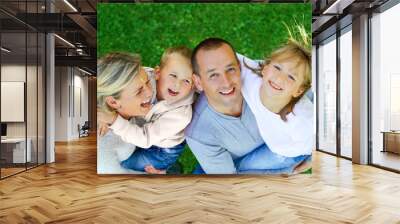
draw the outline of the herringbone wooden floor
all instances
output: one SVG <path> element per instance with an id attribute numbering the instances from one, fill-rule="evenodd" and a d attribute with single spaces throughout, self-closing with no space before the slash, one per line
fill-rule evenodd
<path id="1" fill-rule="evenodd" d="M 370 223 L 375 224 L 400 223 L 400 175 L 372 167 L 355 165 L 348 161 L 317 152 L 313 155 L 313 175 L 299 175 L 287 178 L 270 176 L 203 177 L 197 176 L 186 177 L 144 176 L 97 176 L 96 171 L 96 139 L 91 137 L 67 144 L 58 144 L 56 148 L 56 163 L 40 167 L 7 179 L 0 181 L 0 223 L 211 223 Z"/>

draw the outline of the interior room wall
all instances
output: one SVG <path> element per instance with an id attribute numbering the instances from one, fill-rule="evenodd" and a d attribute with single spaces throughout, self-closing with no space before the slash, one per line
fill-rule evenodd
<path id="1" fill-rule="evenodd" d="M 88 76 L 82 76 L 82 73 L 78 70 L 74 69 L 74 75 L 73 90 L 71 98 L 73 99 L 73 104 L 70 104 L 73 106 L 72 111 L 71 127 L 72 127 L 70 134 L 74 139 L 79 137 L 78 129 L 78 125 L 82 126 L 88 119 Z"/>
<path id="2" fill-rule="evenodd" d="M 55 128 L 55 141 L 68 141 L 68 127 L 69 107 L 69 102 L 68 104 L 69 97 L 68 92 L 69 94 L 69 88 L 70 78 L 68 75 L 68 67 L 56 67 L 55 70 Z"/>
<path id="3" fill-rule="evenodd" d="M 55 120 L 56 126 L 55 141 L 67 141 L 79 138 L 78 125 L 82 126 L 86 120 L 88 122 L 88 77 L 77 69 L 72 67 L 56 67 L 55 74 L 56 72 L 55 83 L 56 87 L 55 96 Z"/>

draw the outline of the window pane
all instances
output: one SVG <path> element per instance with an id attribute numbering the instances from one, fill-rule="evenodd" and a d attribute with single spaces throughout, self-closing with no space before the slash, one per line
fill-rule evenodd
<path id="1" fill-rule="evenodd" d="M 320 45 L 318 49 L 318 109 L 319 113 L 318 132 L 319 137 L 318 141 L 318 145 L 319 149 L 327 152 L 336 153 L 336 43 L 335 38 L 333 40 L 323 45 Z"/>
<path id="2" fill-rule="evenodd" d="M 27 97 L 26 101 L 27 105 L 27 140 L 30 145 L 30 161 L 27 163 L 28 169 L 37 165 L 37 105 L 37 75 L 38 71 L 37 64 L 38 60 L 37 53 L 38 37 L 36 32 L 27 32 L 27 44 L 28 51 L 27 60 L 27 79 L 26 83 L 27 89 Z"/>
<path id="3" fill-rule="evenodd" d="M 39 34 L 38 56 L 39 60 L 38 67 L 38 119 L 38 164 L 42 164 L 45 163 L 45 59 L 46 55 L 45 50 L 45 35 L 42 33 Z"/>
<path id="4" fill-rule="evenodd" d="M 341 35 L 340 40 L 340 98 L 340 109 L 341 131 L 341 145 L 340 149 L 343 156 L 351 158 L 352 156 L 352 34 L 351 30 Z"/>
<path id="5" fill-rule="evenodd" d="M 25 170 L 25 163 L 31 160 L 30 141 L 26 141 L 25 99 L 26 83 L 26 32 L 10 32 L 1 34 L 1 46 L 8 51 L 1 50 L 1 92 L 1 122 L 4 130 L 2 134 L 1 147 L 1 172 L 2 178 Z"/>
<path id="6" fill-rule="evenodd" d="M 371 82 L 372 94 L 372 113 L 371 111 L 372 119 L 372 163 L 398 170 L 400 170 L 400 132 L 391 132 L 400 130 L 400 107 L 399 103 L 400 87 L 400 64 L 398 58 L 398 52 L 400 52 L 400 33 L 393 27 L 398 27 L 398 21 L 400 21 L 400 3 L 392 8 L 380 14 L 375 14 L 371 20 L 372 30 L 372 78 Z"/>

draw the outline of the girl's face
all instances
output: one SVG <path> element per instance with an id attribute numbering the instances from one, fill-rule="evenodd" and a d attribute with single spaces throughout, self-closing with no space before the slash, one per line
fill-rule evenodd
<path id="1" fill-rule="evenodd" d="M 297 97 L 303 93 L 304 89 L 302 86 L 304 79 L 304 75 L 302 71 L 301 66 L 297 66 L 296 61 L 290 59 L 288 60 L 271 60 L 269 64 L 265 65 L 261 73 L 263 77 L 262 92 L 268 96 L 281 99 L 289 102 L 292 98 Z"/>
<path id="2" fill-rule="evenodd" d="M 178 101 L 182 99 L 191 94 L 193 85 L 192 77 L 193 71 L 189 60 L 178 54 L 172 54 L 168 56 L 166 64 L 161 69 L 159 68 L 156 69 L 157 80 L 157 95 L 159 99 L 165 100 L 170 104 Z"/>
<path id="3" fill-rule="evenodd" d="M 151 103 L 152 95 L 153 94 L 151 84 L 145 70 L 141 67 L 138 74 L 134 77 L 132 82 L 122 90 L 120 98 L 116 101 L 117 105 L 115 109 L 116 109 L 119 114 L 125 117 L 142 116 L 146 115 L 149 110 L 151 109 L 152 105 Z"/>

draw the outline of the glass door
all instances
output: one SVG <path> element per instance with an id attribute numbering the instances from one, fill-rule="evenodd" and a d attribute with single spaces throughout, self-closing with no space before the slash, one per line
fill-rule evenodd
<path id="1" fill-rule="evenodd" d="M 370 135 L 372 143 L 372 148 L 370 152 L 370 159 L 373 165 L 375 165 L 394 170 L 400 171 L 400 102 L 399 98 L 400 94 L 400 64 L 398 59 L 400 50 L 400 34 L 396 28 L 400 19 L 400 3 L 381 13 L 374 14 L 371 20 L 371 86 L 371 97 L 370 101 L 371 105 L 370 117 L 371 123 Z"/>
<path id="2" fill-rule="evenodd" d="M 337 143 L 336 139 L 336 97 L 337 93 L 336 88 L 336 79 L 337 75 L 336 70 L 336 34 L 324 42 L 320 44 L 317 51 L 318 57 L 318 94 L 317 92 L 318 100 L 317 110 L 318 112 L 318 140 L 317 138 L 318 146 L 318 150 L 324 151 L 329 153 L 336 154 Z"/>

